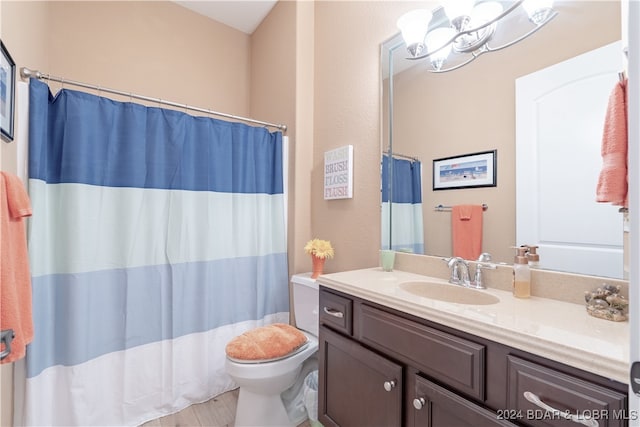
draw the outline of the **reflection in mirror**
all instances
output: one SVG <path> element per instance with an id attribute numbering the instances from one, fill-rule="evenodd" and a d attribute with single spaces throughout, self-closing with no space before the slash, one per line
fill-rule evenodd
<path id="1" fill-rule="evenodd" d="M 540 247 L 541 267 L 564 271 L 577 271 L 592 275 L 623 278 L 623 223 L 619 207 L 609 203 L 594 203 L 594 189 L 598 188 L 599 172 L 602 168 L 601 153 L 605 112 L 612 89 L 618 85 L 620 72 L 623 68 L 622 41 L 618 41 L 516 79 L 516 210 L 517 214 L 516 237 L 518 243 L 532 242 Z M 537 165 L 545 165 L 542 171 Z"/>
<path id="2" fill-rule="evenodd" d="M 390 249 L 419 254 L 424 254 L 424 243 L 422 193 L 422 168 L 419 159 L 393 152 L 392 155 L 385 153 L 382 160 L 382 224 L 392 224 L 391 227 L 382 227 L 382 235 L 383 249 Z"/>
<path id="3" fill-rule="evenodd" d="M 396 153 L 420 159 L 422 172 L 422 205 L 424 253 L 437 256 L 452 256 L 451 212 L 434 209 L 437 205 L 486 204 L 488 208 L 483 215 L 482 251 L 491 253 L 494 261 L 512 263 L 513 245 L 534 243 L 516 241 L 516 195 L 524 197 L 516 187 L 516 141 L 515 80 L 521 77 L 611 43 L 620 39 L 620 3 L 615 1 L 569 1 L 556 3 L 557 16 L 543 30 L 507 49 L 486 55 L 457 70 L 442 74 L 428 73 L 426 68 L 431 66 L 428 60 L 407 61 L 406 47 L 399 34 L 382 45 L 383 105 L 382 141 L 385 155 Z M 432 160 L 497 149 L 497 187 L 432 191 Z M 392 202 L 385 215 L 383 208 L 383 247 L 394 246 L 394 210 Z M 390 198 L 394 201 L 392 179 L 383 184 L 391 193 Z M 388 175 L 393 177 L 393 162 L 386 162 Z M 595 203 L 595 188 L 585 190 Z M 569 193 L 563 203 L 570 204 L 574 193 Z M 538 171 L 551 167 L 538 163 Z M 586 227 L 583 232 L 587 235 L 593 227 Z M 606 105 L 601 105 L 603 121 Z M 616 220 L 623 223 L 619 214 Z M 600 170 L 593 170 L 596 177 Z"/>

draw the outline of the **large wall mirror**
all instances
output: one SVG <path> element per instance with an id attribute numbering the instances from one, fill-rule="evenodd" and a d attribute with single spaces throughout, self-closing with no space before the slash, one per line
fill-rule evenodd
<path id="1" fill-rule="evenodd" d="M 468 204 L 487 205 L 483 214 L 483 235 L 482 250 L 491 254 L 495 262 L 513 263 L 513 245 L 532 243 L 516 241 L 516 224 L 521 213 L 516 210 L 516 199 L 528 197 L 516 184 L 516 169 L 525 170 L 515 162 L 527 161 L 539 171 L 559 167 L 561 157 L 572 155 L 558 145 L 557 156 L 550 164 L 535 163 L 538 158 L 516 159 L 516 80 L 620 40 L 621 34 L 621 6 L 619 1 L 556 1 L 554 7 L 559 13 L 549 24 L 530 37 L 504 50 L 483 55 L 468 65 L 447 73 L 429 73 L 429 60 L 413 61 L 407 59 L 406 48 L 399 34 L 382 44 L 383 114 L 382 132 L 383 160 L 383 185 L 382 235 L 383 248 L 388 248 L 393 239 L 406 233 L 423 234 L 423 242 L 407 249 L 414 252 L 446 257 L 452 255 L 451 211 L 435 207 Z M 450 189 L 432 189 L 433 160 L 496 150 L 496 186 Z M 418 164 L 421 185 L 421 221 L 417 223 L 402 219 L 405 213 L 396 210 L 393 203 L 386 203 L 397 171 L 389 171 L 388 153 Z M 561 202 L 566 209 L 554 215 L 563 216 L 576 204 L 573 198 L 585 194 L 595 202 L 595 188 L 570 191 Z M 623 235 L 623 214 L 613 215 L 614 227 Z M 602 275 L 619 278 L 625 277 L 621 261 L 612 273 Z M 597 224 L 584 224 L 584 236 L 597 231 Z M 570 268 L 550 267 L 557 270 L 600 275 L 589 271 L 574 271 Z M 603 121 L 606 106 L 600 95 L 597 108 L 601 109 Z M 411 191 L 403 186 L 407 194 L 401 197 L 411 197 Z M 591 173 L 597 176 L 599 169 Z M 545 267 L 544 258 L 540 266 Z"/>

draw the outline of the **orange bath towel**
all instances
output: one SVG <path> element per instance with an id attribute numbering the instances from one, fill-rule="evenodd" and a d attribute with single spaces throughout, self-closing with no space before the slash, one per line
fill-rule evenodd
<path id="1" fill-rule="evenodd" d="M 483 208 L 481 205 L 458 205 L 452 207 L 452 232 L 453 256 L 457 256 L 469 260 L 476 260 L 482 252 L 482 234 L 483 218 L 482 220 Z"/>
<path id="2" fill-rule="evenodd" d="M 628 176 L 627 171 L 627 149 L 628 145 L 626 93 L 627 80 L 618 82 L 610 95 L 605 118 L 601 152 L 603 162 L 597 185 L 596 196 L 596 202 L 610 202 L 614 205 L 627 207 Z"/>
<path id="3" fill-rule="evenodd" d="M 24 357 L 26 345 L 33 339 L 33 329 L 31 287 L 27 248 L 25 223 L 22 219 L 32 214 L 30 201 L 21 180 L 17 176 L 4 172 L 0 172 L 0 330 L 13 329 L 15 334 L 11 347 L 11 353 L 0 363 L 8 363 Z M 5 350 L 3 345 L 0 351 Z"/>

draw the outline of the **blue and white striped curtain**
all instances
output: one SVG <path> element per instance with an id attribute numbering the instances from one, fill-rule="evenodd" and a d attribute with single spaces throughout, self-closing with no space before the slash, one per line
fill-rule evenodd
<path id="1" fill-rule="evenodd" d="M 30 87 L 29 189 L 34 213 L 29 229 L 30 264 L 32 271 L 35 337 L 27 352 L 24 421 L 25 425 L 135 425 L 210 398 L 236 386 L 224 372 L 225 344 L 234 336 L 250 328 L 278 321 L 287 323 L 289 314 L 287 255 L 286 250 L 282 134 L 264 129 L 130 103 L 123 103 L 77 91 L 63 90 L 53 97 L 44 83 L 31 79 Z"/>
<path id="2" fill-rule="evenodd" d="M 421 161 L 399 159 L 383 155 L 382 168 L 382 248 L 415 253 L 424 254 L 424 230 L 422 206 L 421 171 Z M 392 176 L 391 187 L 389 181 L 389 176 Z M 389 195 L 391 191 L 391 204 Z"/>

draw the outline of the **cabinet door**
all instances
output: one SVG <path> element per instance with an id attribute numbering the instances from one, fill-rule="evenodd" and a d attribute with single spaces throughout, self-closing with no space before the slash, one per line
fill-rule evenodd
<path id="1" fill-rule="evenodd" d="M 515 426 L 511 422 L 499 418 L 498 414 L 481 407 L 470 401 L 415 374 L 415 393 L 411 393 L 406 397 L 411 401 L 413 413 L 408 417 L 410 425 L 416 427 L 466 427 Z"/>
<path id="2" fill-rule="evenodd" d="M 320 378 L 319 389 L 319 421 L 325 426 L 400 426 L 402 421 L 402 367 L 375 353 L 366 349 L 355 342 L 321 326 L 320 331 L 319 374 Z"/>

